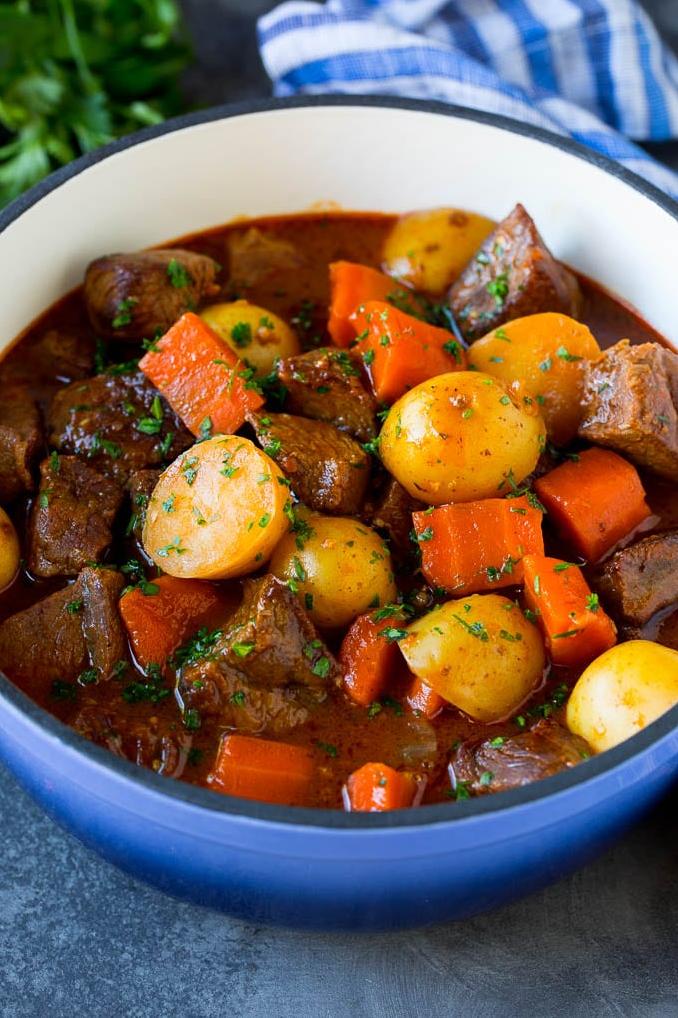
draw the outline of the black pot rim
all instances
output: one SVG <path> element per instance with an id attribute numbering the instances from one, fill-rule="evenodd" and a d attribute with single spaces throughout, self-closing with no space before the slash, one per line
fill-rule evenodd
<path id="1" fill-rule="evenodd" d="M 148 791 L 215 813 L 225 813 L 269 823 L 342 830 L 411 828 L 432 824 L 453 823 L 530 804 L 591 782 L 634 759 L 673 731 L 678 724 L 678 705 L 632 738 L 570 770 L 516 790 L 453 804 L 436 804 L 382 814 L 351 814 L 338 810 L 285 807 L 227 796 L 179 781 L 164 779 L 147 768 L 138 767 L 89 741 L 36 704 L 0 672 L 0 700 L 14 707 L 60 743 L 105 769 L 143 785 Z M 137 145 L 186 128 L 248 114 L 300 108 L 335 107 L 393 108 L 435 114 L 480 123 L 541 141 L 593 165 L 614 176 L 668 213 L 678 222 L 678 202 L 641 177 L 612 160 L 564 136 L 502 116 L 430 100 L 417 100 L 386 96 L 331 95 L 248 101 L 214 107 L 180 116 L 129 135 L 81 157 L 45 178 L 0 212 L 0 233 L 48 194 L 98 162 Z"/>

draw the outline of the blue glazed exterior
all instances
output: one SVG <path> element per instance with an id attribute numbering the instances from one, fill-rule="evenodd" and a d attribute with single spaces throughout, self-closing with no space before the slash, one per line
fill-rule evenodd
<path id="1" fill-rule="evenodd" d="M 450 803 L 379 815 L 347 815 L 337 811 L 296 810 L 233 799 L 166 779 L 134 766 L 87 742 L 31 702 L 0 674 L 0 757 L 51 816 L 97 852 L 132 875 L 177 896 L 261 923 L 320 929 L 393 929 L 461 918 L 530 892 L 584 864 L 629 826 L 665 792 L 678 775 L 678 707 L 622 745 L 571 770 L 527 788 L 454 805 Z M 138 143 L 187 126 L 278 106 L 348 105 L 397 106 L 464 118 L 536 138 L 606 169 L 678 219 L 678 206 L 645 182 L 573 142 L 503 118 L 433 103 L 377 98 L 307 98 L 206 111 L 152 128 L 87 156 L 50 177 L 0 213 L 0 232 L 52 190 L 98 161 Z"/>
<path id="2" fill-rule="evenodd" d="M 441 815 L 439 806 L 404 812 L 398 826 L 372 826 L 370 817 L 353 817 L 356 827 L 322 826 L 242 815 L 211 806 L 215 794 L 189 788 L 184 795 L 167 794 L 168 780 L 140 772 L 119 761 L 111 768 L 106 751 L 90 746 L 52 719 L 41 724 L 39 708 L 24 709 L 25 696 L 5 689 L 0 716 L 0 756 L 45 811 L 84 842 L 130 874 L 176 896 L 260 923 L 319 929 L 391 929 L 462 918 L 530 892 L 572 871 L 606 846 L 658 799 L 678 774 L 678 731 L 674 727 L 635 755 L 600 773 L 600 758 L 579 767 L 579 783 L 559 789 L 558 777 L 531 788 L 532 796 L 508 792 L 486 812 L 447 806 L 457 818 L 420 823 L 429 814 Z M 418 812 L 414 824 L 404 819 Z M 557 790 L 548 796 L 546 785 Z"/>

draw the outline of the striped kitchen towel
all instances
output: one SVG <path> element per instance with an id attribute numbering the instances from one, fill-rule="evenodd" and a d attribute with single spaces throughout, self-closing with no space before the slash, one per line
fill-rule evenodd
<path id="1" fill-rule="evenodd" d="M 678 198 L 678 176 L 652 159 L 632 141 L 660 141 L 678 137 L 678 60 L 662 43 L 649 17 L 634 0 L 330 0 L 323 4 L 301 0 L 289 0 L 259 19 L 258 28 L 262 59 L 278 96 L 330 93 L 392 95 L 439 100 L 504 115 L 569 136 L 618 161 Z"/>

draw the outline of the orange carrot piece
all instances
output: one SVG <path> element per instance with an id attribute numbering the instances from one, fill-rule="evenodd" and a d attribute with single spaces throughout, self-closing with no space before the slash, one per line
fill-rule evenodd
<path id="1" fill-rule="evenodd" d="M 308 801 L 310 789 L 315 775 L 316 766 L 312 751 L 299 746 L 231 733 L 222 738 L 213 770 L 208 777 L 208 781 L 215 790 L 234 796 L 287 805 L 303 805 Z"/>
<path id="2" fill-rule="evenodd" d="M 157 387 L 192 433 L 199 437 L 206 429 L 212 433 L 232 434 L 242 425 L 248 412 L 261 408 L 265 400 L 255 390 L 246 388 L 244 380 L 239 373 L 245 367 L 233 351 L 195 314 L 188 312 L 182 316 L 140 361 L 139 367 L 153 384 Z"/>
<path id="3" fill-rule="evenodd" d="M 384 301 L 393 293 L 406 294 L 406 290 L 390 277 L 368 266 L 346 261 L 339 261 L 330 264 L 330 300 L 328 326 L 328 331 L 334 343 L 340 347 L 348 347 L 355 338 L 357 332 L 355 324 L 350 317 L 360 305 L 372 300 Z"/>
<path id="4" fill-rule="evenodd" d="M 386 689 L 390 677 L 397 664 L 399 654 L 396 642 L 389 642 L 382 634 L 384 629 L 390 624 L 386 621 L 374 622 L 371 613 L 360 615 L 352 624 L 342 642 L 339 654 L 339 660 L 342 666 L 344 688 L 353 701 L 363 706 L 367 706 L 379 699 Z"/>
<path id="5" fill-rule="evenodd" d="M 534 487 L 552 522 L 578 553 L 591 563 L 597 561 L 620 540 L 632 531 L 651 514 L 639 476 L 634 466 L 614 452 L 594 446 L 580 454 L 577 460 L 565 462 L 535 481 Z"/>
<path id="6" fill-rule="evenodd" d="M 418 319 L 395 308 L 390 304 L 372 300 L 361 304 L 352 317 L 358 334 L 368 333 L 357 346 L 367 367 L 373 391 L 379 400 L 391 404 L 408 390 L 434 376 L 466 368 L 467 360 L 465 352 L 449 332 Z"/>
<path id="7" fill-rule="evenodd" d="M 120 601 L 119 608 L 135 657 L 144 669 L 151 664 L 163 665 L 174 651 L 197 629 L 211 621 L 218 612 L 228 614 L 235 610 L 238 601 L 235 596 L 230 600 L 208 582 L 188 579 L 179 579 L 165 574 L 152 581 L 157 590 L 155 594 L 144 594 L 138 586 L 125 594 Z"/>
<path id="8" fill-rule="evenodd" d="M 406 698 L 408 706 L 414 713 L 427 719 L 431 719 L 437 715 L 447 702 L 427 684 L 420 679 L 415 678 L 409 691 Z"/>
<path id="9" fill-rule="evenodd" d="M 573 667 L 584 667 L 600 654 L 616 643 L 616 631 L 614 625 L 599 603 L 597 595 L 592 593 L 581 571 L 577 566 L 557 559 L 539 555 L 528 555 L 523 558 L 524 580 L 524 596 L 528 609 L 535 613 L 537 621 L 544 635 L 551 659 L 554 664 Z"/>
<path id="10" fill-rule="evenodd" d="M 417 789 L 415 780 L 409 773 L 399 772 L 388 766 L 380 763 L 368 763 L 348 776 L 345 799 L 349 810 L 359 812 L 377 812 L 410 807 L 413 802 Z"/>
<path id="11" fill-rule="evenodd" d="M 429 510 L 413 513 L 414 527 L 422 554 L 422 571 L 429 583 L 461 595 L 495 589 L 520 583 L 523 579 L 522 558 L 527 553 L 543 554 L 542 512 L 531 505 L 525 495 L 516 498 L 490 499 L 445 505 Z"/>

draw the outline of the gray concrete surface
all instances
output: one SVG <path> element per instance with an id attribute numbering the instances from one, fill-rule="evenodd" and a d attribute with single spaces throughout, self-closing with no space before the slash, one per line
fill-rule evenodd
<path id="1" fill-rule="evenodd" d="M 451 1016 L 467 1018 L 552 1018 L 674 1018 L 678 1013 L 676 946 L 678 939 L 677 794 L 666 800 L 653 814 L 599 861 L 542 893 L 483 917 L 423 931 L 366 937 L 305 934 L 259 928 L 180 903 L 136 883 L 104 863 L 47 819 L 0 767 L 0 1018 L 397 1018 Z M 268 92 L 253 36 L 253 17 L 271 4 L 257 0 L 184 0 L 200 63 L 187 77 L 186 87 L 197 102 L 219 102 Z M 678 38 L 678 0 L 648 0 L 668 37 Z M 660 148 L 658 155 L 678 166 L 678 146 Z"/>

